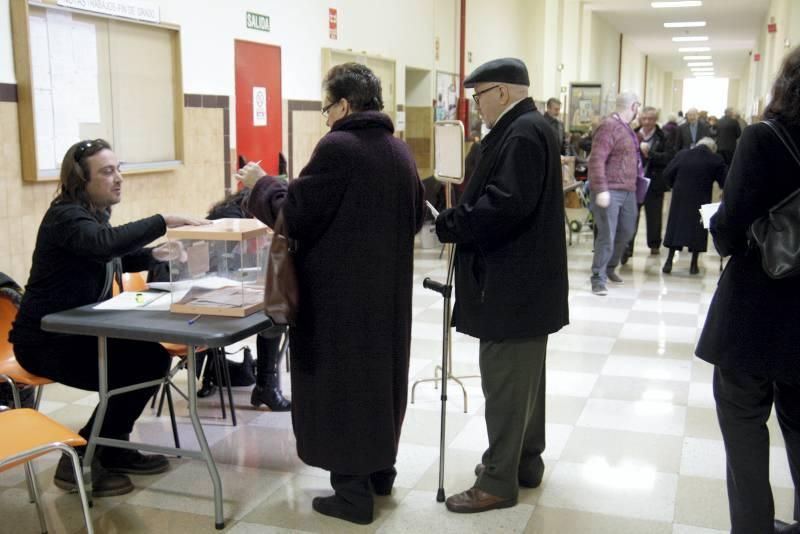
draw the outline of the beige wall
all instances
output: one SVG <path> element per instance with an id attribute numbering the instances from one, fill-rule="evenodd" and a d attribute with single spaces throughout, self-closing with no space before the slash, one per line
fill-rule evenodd
<path id="1" fill-rule="evenodd" d="M 183 168 L 169 173 L 145 174 L 125 177 L 123 184 L 123 200 L 114 210 L 112 222 L 117 225 L 157 213 L 185 214 L 203 217 L 212 203 L 224 196 L 222 185 L 223 165 L 223 126 L 222 109 L 186 108 L 184 112 L 186 139 L 186 161 Z M 21 177 L 19 140 L 16 103 L 0 103 L 0 140 L 2 147 L 0 154 L 0 249 L 3 253 L 0 269 L 22 284 L 27 281 L 39 223 L 55 192 L 56 182 L 34 183 L 23 182 Z"/>

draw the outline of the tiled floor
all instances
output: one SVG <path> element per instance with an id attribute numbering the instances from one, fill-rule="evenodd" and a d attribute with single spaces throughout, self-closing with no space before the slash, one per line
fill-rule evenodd
<path id="1" fill-rule="evenodd" d="M 430 382 L 420 384 L 406 418 L 398 462 L 399 473 L 394 495 L 377 499 L 375 523 L 365 527 L 326 518 L 310 510 L 311 498 L 330 493 L 326 472 L 303 465 L 296 456 L 289 415 L 251 410 L 247 387 L 236 393 L 239 427 L 222 420 L 214 400 L 202 400 L 206 432 L 223 479 L 227 532 L 238 534 L 311 532 L 450 533 L 510 532 L 552 534 L 714 534 L 728 530 L 724 455 L 711 392 L 711 367 L 692 355 L 718 275 L 719 258 L 712 253 L 703 256 L 700 276 L 689 276 L 687 255 L 680 256 L 671 276 L 659 272 L 663 256 L 650 256 L 640 234 L 636 256 L 620 272 L 626 283 L 611 286 L 608 297 L 596 297 L 589 292 L 590 236 L 583 234 L 569 250 L 571 324 L 549 340 L 546 472 L 541 488 L 521 491 L 518 507 L 469 516 L 450 514 L 437 500 L 440 397 Z M 135 477 L 136 492 L 120 498 L 98 499 L 92 511 L 99 533 L 213 533 L 211 486 L 205 467 L 199 462 L 176 459 L 170 472 L 154 477 Z M 478 378 L 464 379 L 468 399 L 466 414 L 460 389 L 451 382 L 447 416 L 445 488 L 448 494 L 468 488 L 474 480 L 472 470 L 486 444 L 482 397 Z M 425 276 L 443 279 L 446 266 L 436 250 L 419 250 L 416 254 L 411 379 L 431 377 L 441 357 L 441 298 L 420 286 Z M 35 510 L 27 502 L 21 469 L 0 474 L 0 532 L 37 532 Z M 70 533 L 82 530 L 78 500 L 52 486 L 54 457 L 36 462 L 52 533 Z M 76 429 L 88 418 L 95 396 L 60 386 L 47 386 L 42 410 Z M 771 469 L 778 518 L 790 519 L 793 495 L 782 439 L 773 420 L 769 422 L 773 441 Z M 457 375 L 477 375 L 477 341 L 456 333 L 454 337 L 454 367 Z M 168 444 L 171 439 L 167 417 L 157 418 L 148 410 L 137 426 L 138 439 Z M 184 442 L 196 446 L 185 416 L 180 424 Z"/>

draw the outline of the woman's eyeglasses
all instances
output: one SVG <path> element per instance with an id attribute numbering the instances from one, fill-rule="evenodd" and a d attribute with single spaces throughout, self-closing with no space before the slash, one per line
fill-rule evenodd
<path id="1" fill-rule="evenodd" d="M 334 102 L 322 108 L 321 112 L 323 116 L 327 118 L 329 113 L 329 110 L 338 102 Z"/>

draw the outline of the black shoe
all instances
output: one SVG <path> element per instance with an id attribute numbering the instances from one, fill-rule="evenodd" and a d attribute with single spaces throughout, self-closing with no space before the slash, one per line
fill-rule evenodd
<path id="1" fill-rule="evenodd" d="M 315 497 L 312 501 L 312 508 L 319 513 L 358 524 L 366 525 L 373 522 L 373 514 L 371 510 L 369 513 L 356 509 L 353 505 L 336 495 L 326 497 Z"/>
<path id="2" fill-rule="evenodd" d="M 667 260 L 662 268 L 662 272 L 666 274 L 670 274 L 672 270 L 672 262 L 671 260 Z"/>
<path id="3" fill-rule="evenodd" d="M 796 534 L 800 533 L 800 523 L 788 524 L 782 521 L 776 519 L 774 522 L 774 534 Z"/>
<path id="4" fill-rule="evenodd" d="M 697 264 L 692 263 L 690 266 L 690 268 L 689 273 L 693 275 L 699 274 L 699 268 Z"/>
<path id="5" fill-rule="evenodd" d="M 396 469 L 394 467 L 387 470 L 380 471 L 370 474 L 370 481 L 373 491 L 376 495 L 383 496 L 391 495 L 394 483 L 397 473 Z"/>
<path id="6" fill-rule="evenodd" d="M 139 475 L 149 475 L 163 473 L 169 469 L 169 460 L 164 456 L 159 454 L 145 455 L 136 450 L 107 447 L 103 447 L 99 450 L 98 454 L 101 465 L 110 473 L 119 473 Z"/>
<path id="7" fill-rule="evenodd" d="M 123 495 L 132 492 L 134 487 L 129 477 L 123 474 L 110 473 L 101 466 L 100 462 L 95 459 L 92 463 L 92 495 L 99 498 Z M 70 458 L 66 455 L 62 455 L 57 467 L 54 478 L 54 485 L 59 488 L 71 492 L 77 492 L 78 488 Z"/>
<path id="8" fill-rule="evenodd" d="M 280 412 L 289 411 L 291 408 L 291 402 L 284 397 L 279 389 L 275 387 L 271 387 L 267 386 L 263 387 L 256 385 L 251 393 L 251 403 L 253 407 L 258 408 L 263 404 L 267 406 L 271 411 Z"/>
<path id="9" fill-rule="evenodd" d="M 205 380 L 204 378 L 201 389 L 197 391 L 197 398 L 205 398 L 210 396 L 217 392 L 217 386 L 210 380 Z"/>

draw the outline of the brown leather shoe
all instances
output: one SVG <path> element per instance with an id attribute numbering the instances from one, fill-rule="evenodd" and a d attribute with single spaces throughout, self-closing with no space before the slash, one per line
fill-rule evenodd
<path id="1" fill-rule="evenodd" d="M 506 499 L 492 495 L 483 491 L 476 487 L 474 487 L 461 493 L 450 496 L 446 501 L 446 506 L 449 511 L 457 513 L 477 513 L 491 510 L 511 507 L 517 505 L 517 497 Z"/>

